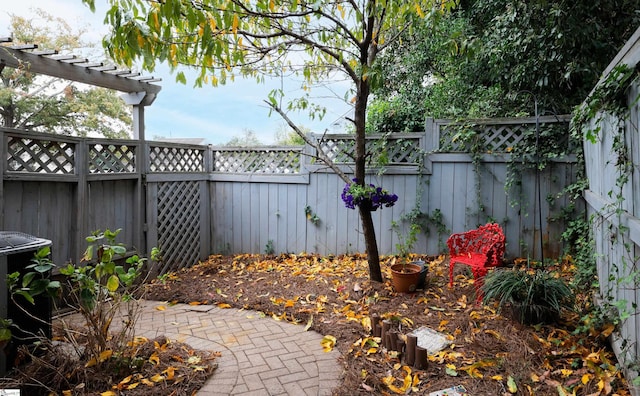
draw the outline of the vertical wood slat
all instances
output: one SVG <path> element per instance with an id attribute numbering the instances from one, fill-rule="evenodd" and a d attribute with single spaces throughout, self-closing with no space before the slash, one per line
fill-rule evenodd
<path id="1" fill-rule="evenodd" d="M 87 151 L 88 147 L 85 141 L 75 145 L 75 165 L 74 163 L 75 172 L 78 177 L 78 181 L 76 185 L 76 199 L 75 197 L 77 212 L 76 223 L 72 229 L 72 233 L 75 234 L 73 247 L 74 251 L 74 257 L 77 261 L 82 256 L 84 247 L 81 241 L 84 241 L 82 233 L 86 230 L 87 226 L 86 222 L 87 208 L 87 175 L 88 171 L 87 158 Z"/>
<path id="2" fill-rule="evenodd" d="M 0 230 L 7 230 L 5 222 L 5 191 L 4 193 L 5 185 L 5 173 L 7 166 L 6 162 L 8 161 L 7 155 L 4 155 L 0 160 L 0 202 L 2 205 L 0 208 Z M 0 130 L 0 144 L 4 153 L 8 153 L 8 145 L 7 138 L 3 130 Z"/>

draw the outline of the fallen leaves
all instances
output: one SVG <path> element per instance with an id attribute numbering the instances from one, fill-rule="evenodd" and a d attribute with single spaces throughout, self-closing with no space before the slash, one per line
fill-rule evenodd
<path id="1" fill-rule="evenodd" d="M 421 395 L 459 383 L 467 385 L 472 389 L 487 389 L 487 394 L 560 395 L 625 395 L 621 374 L 610 351 L 583 335 L 574 335 L 572 325 L 560 326 L 519 327 L 496 311 L 495 307 L 475 303 L 473 279 L 469 274 L 455 274 L 455 286 L 448 288 L 448 263 L 441 257 L 429 263 L 429 288 L 411 295 L 397 295 L 389 282 L 377 285 L 368 280 L 368 265 L 363 255 L 328 256 L 293 254 L 277 256 L 239 255 L 232 257 L 214 257 L 191 270 L 206 274 L 217 274 L 206 280 L 212 284 L 206 296 L 211 299 L 209 304 L 259 310 L 260 315 L 299 324 L 307 331 L 314 330 L 327 335 L 322 338 L 321 347 L 326 351 L 338 349 L 343 353 L 345 364 L 357 371 L 357 384 L 344 394 L 353 394 L 363 390 L 372 393 L 412 393 L 416 387 Z M 402 355 L 387 352 L 378 338 L 372 336 L 371 313 L 393 322 L 393 329 L 405 334 L 420 326 L 428 326 L 445 334 L 452 342 L 450 347 L 429 355 L 429 370 L 411 372 L 411 385 L 407 386 L 409 373 L 397 364 L 402 362 Z M 591 336 L 600 340 L 613 332 L 613 327 L 605 325 Z M 178 288 L 190 280 L 181 272 L 175 281 Z M 388 271 L 386 258 L 382 258 L 383 270 Z"/>
<path id="2" fill-rule="evenodd" d="M 324 352 L 331 352 L 336 344 L 337 340 L 334 336 L 329 335 L 325 335 L 321 341 L 321 344 L 323 348 Z"/>
<path id="3" fill-rule="evenodd" d="M 178 383 L 189 380 L 199 375 L 206 375 L 216 367 L 212 362 L 219 354 L 204 354 L 190 348 L 184 344 L 173 342 L 167 338 L 161 337 L 151 341 L 143 337 L 138 337 L 131 343 L 138 351 L 147 350 L 151 352 L 145 359 L 149 366 L 154 368 L 154 375 L 145 375 L 139 372 L 124 377 L 110 389 L 100 395 L 117 395 L 141 387 L 152 388 L 161 384 Z"/>
<path id="4" fill-rule="evenodd" d="M 397 380 L 396 376 L 390 374 L 383 378 L 382 381 L 387 387 L 388 389 L 397 394 L 407 394 L 411 392 L 417 392 L 419 391 L 417 387 L 420 383 L 419 376 L 416 374 L 412 376 L 412 369 L 407 366 L 401 366 L 401 370 L 405 373 L 400 373 L 400 377 L 401 385 L 397 387 L 395 384 Z"/>

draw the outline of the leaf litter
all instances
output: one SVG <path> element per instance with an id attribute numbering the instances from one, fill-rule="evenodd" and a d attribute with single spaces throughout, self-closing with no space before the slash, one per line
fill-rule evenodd
<path id="1" fill-rule="evenodd" d="M 162 280 L 155 280 L 146 287 L 145 298 L 174 303 L 208 304 L 257 311 L 265 316 L 303 326 L 324 336 L 321 347 L 326 350 L 337 349 L 342 355 L 343 376 L 341 385 L 334 390 L 334 395 L 405 394 L 425 394 L 462 385 L 470 395 L 629 395 L 628 388 L 606 339 L 608 329 L 593 329 L 592 334 L 573 334 L 579 323 L 579 314 L 566 315 L 557 326 L 524 326 L 501 315 L 495 306 L 476 305 L 472 277 L 462 269 L 457 269 L 453 288 L 448 288 L 448 261 L 442 256 L 414 256 L 429 263 L 426 288 L 411 294 L 395 293 L 390 281 L 389 256 L 382 260 L 385 283 L 369 282 L 368 266 L 365 255 L 322 256 L 307 254 L 260 255 L 244 254 L 233 256 L 213 255 L 206 261 L 174 273 Z M 370 317 L 375 314 L 389 319 L 403 335 L 424 326 L 446 335 L 449 345 L 441 351 L 430 354 L 428 368 L 422 371 L 405 365 L 400 355 L 381 347 L 380 338 L 372 337 Z"/>

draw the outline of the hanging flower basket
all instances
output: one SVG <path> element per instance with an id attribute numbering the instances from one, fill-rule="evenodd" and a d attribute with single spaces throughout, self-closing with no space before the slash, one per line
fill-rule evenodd
<path id="1" fill-rule="evenodd" d="M 341 195 L 341 197 L 347 208 L 353 209 L 357 206 L 367 208 L 371 211 L 375 211 L 379 208 L 390 207 L 394 205 L 398 199 L 398 195 L 390 193 L 386 190 L 372 184 L 366 185 L 360 185 L 355 177 L 352 182 L 346 184 Z"/>

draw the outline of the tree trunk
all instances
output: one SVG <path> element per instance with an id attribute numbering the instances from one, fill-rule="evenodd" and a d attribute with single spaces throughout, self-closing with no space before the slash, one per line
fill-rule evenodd
<path id="1" fill-rule="evenodd" d="M 359 184 L 365 185 L 365 180 L 366 158 L 367 157 L 365 131 L 366 109 L 370 88 L 368 81 L 361 79 L 358 84 L 355 106 L 354 116 L 355 132 L 356 136 L 355 141 L 355 176 Z M 370 203 L 359 205 L 359 211 L 362 225 L 369 268 L 369 273 L 371 281 L 382 282 L 383 280 L 380 266 L 380 262 L 374 225 L 372 219 Z"/>
<path id="2" fill-rule="evenodd" d="M 377 243 L 374 226 L 370 209 L 370 205 L 360 205 L 359 209 L 365 242 L 368 261 L 370 278 L 372 281 L 381 282 L 383 281 L 380 264 L 379 254 L 377 246 Z"/>

